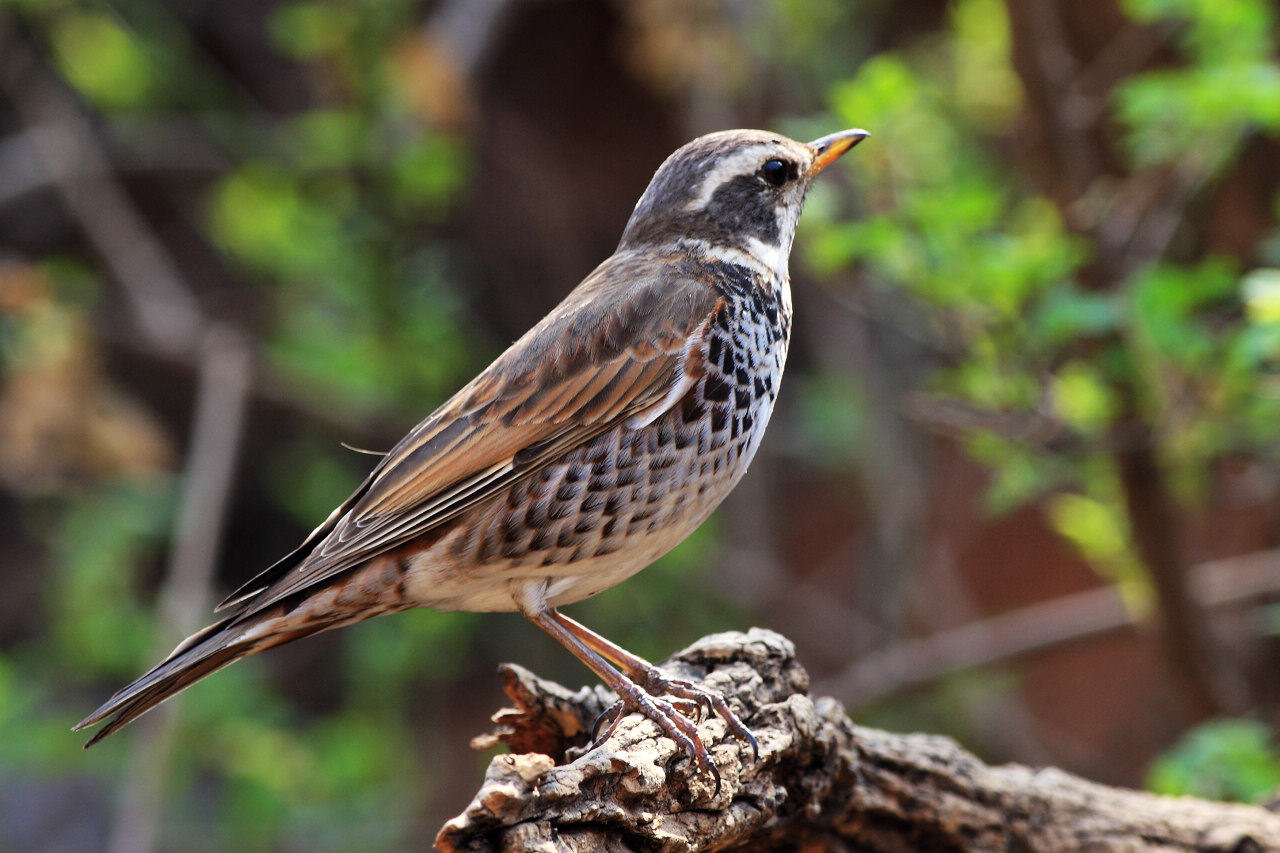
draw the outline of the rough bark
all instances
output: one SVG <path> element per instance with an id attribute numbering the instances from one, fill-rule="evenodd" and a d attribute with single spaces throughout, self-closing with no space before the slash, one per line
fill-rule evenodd
<path id="1" fill-rule="evenodd" d="M 796 660 L 792 642 L 774 632 L 755 630 L 705 637 L 664 664 L 665 671 L 723 692 L 759 740 L 760 759 L 754 762 L 749 748 L 729 737 L 720 719 L 704 719 L 698 727 L 723 778 L 720 790 L 646 720 L 632 714 L 600 748 L 583 752 L 588 730 L 612 697 L 599 687 L 570 691 L 511 664 L 501 668 L 507 692 L 517 707 L 496 713 L 497 731 L 475 740 L 479 748 L 505 742 L 513 753 L 495 756 L 472 803 L 440 831 L 436 846 L 445 851 L 513 850 L 517 851 L 732 850 L 1158 850 L 1235 851 L 1280 850 L 1280 816 L 1258 807 L 1159 796 L 1098 785 L 1054 769 L 985 765 L 946 737 L 895 734 L 854 726 L 837 701 L 807 696 L 808 675 Z"/>

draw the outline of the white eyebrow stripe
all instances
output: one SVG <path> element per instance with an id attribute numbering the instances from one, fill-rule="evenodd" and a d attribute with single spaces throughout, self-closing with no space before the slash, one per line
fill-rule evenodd
<path id="1" fill-rule="evenodd" d="M 730 177 L 754 171 L 764 150 L 776 147 L 767 142 L 758 142 L 718 161 L 713 169 L 705 175 L 697 191 L 685 207 L 688 212 L 696 211 L 706 207 L 717 189 Z"/>

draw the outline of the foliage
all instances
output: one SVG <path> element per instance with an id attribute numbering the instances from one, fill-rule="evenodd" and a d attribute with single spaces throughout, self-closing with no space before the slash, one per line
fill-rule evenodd
<path id="1" fill-rule="evenodd" d="M 1110 458 L 1119 430 L 1136 418 L 1149 427 L 1175 492 L 1188 502 L 1203 501 L 1213 463 L 1231 454 L 1270 454 L 1280 436 L 1273 366 L 1280 354 L 1269 267 L 1244 270 L 1221 256 L 1175 262 L 1158 256 L 1141 257 L 1104 282 L 1097 281 L 1101 249 L 1065 222 L 1050 199 L 1007 173 L 1001 158 L 1024 96 L 1012 72 L 1006 10 L 991 0 L 964 0 L 952 6 L 950 38 L 879 54 L 830 92 L 835 124 L 871 126 L 893 144 L 869 145 L 845 166 L 867 206 L 853 218 L 823 221 L 804 244 L 807 262 L 825 274 L 855 266 L 874 286 L 909 292 L 930 312 L 940 365 L 929 393 L 991 416 L 963 434 L 971 453 L 993 472 L 988 504 L 998 512 L 1048 497 L 1049 519 L 1103 576 L 1120 584 L 1132 606 L 1144 607 L 1147 583 L 1129 537 L 1125 502 Z M 1125 6 L 1137 22 L 1177 25 L 1184 65 L 1132 75 L 1114 94 L 1124 150 L 1137 167 L 1182 169 L 1209 183 L 1252 133 L 1279 131 L 1273 9 L 1263 3 L 1133 2 Z M 1053 422 L 1059 441 L 1038 445 L 1028 430 L 996 428 L 1020 418 Z"/>
<path id="2" fill-rule="evenodd" d="M 273 121 L 244 99 L 213 57 L 191 42 L 180 21 L 153 3 L 125 1 L 108 12 L 67 3 L 21 4 L 22 22 L 46 39 L 57 70 L 114 132 L 128 137 L 143 116 L 159 121 L 171 110 L 184 111 L 216 137 L 232 167 L 204 186 L 203 234 L 225 263 L 262 289 L 266 356 L 300 396 L 350 413 L 351 420 L 421 416 L 424 405 L 442 399 L 486 353 L 487 341 L 468 339 L 448 246 L 430 233 L 452 210 L 465 188 L 469 166 L 461 140 L 413 113 L 398 76 L 405 72 L 382 48 L 412 27 L 417 10 L 408 3 L 296 3 L 277 6 L 268 26 L 277 51 L 307 63 L 329 92 L 311 108 Z M 301 849 L 391 848 L 403 842 L 431 785 L 413 745 L 404 696 L 419 686 L 452 678 L 472 639 L 474 619 L 458 614 L 416 614 L 351 633 L 334 677 L 353 687 L 333 713 L 304 717 L 281 700 L 261 661 L 247 661 L 194 688 L 180 719 L 166 824 L 175 830 L 165 844 L 185 849 L 273 848 L 285 838 Z M 89 768 L 107 778 L 122 772 L 127 739 L 82 755 L 66 728 L 108 687 L 136 676 L 157 654 L 148 599 L 141 592 L 161 570 L 175 492 L 173 479 L 131 467 L 31 509 L 30 525 L 45 541 L 57 573 L 42 604 L 50 624 L 49 634 L 0 651 L 0 706 L 4 723 L 28 734 L 0 745 L 0 778 Z M 311 527 L 363 476 L 352 469 L 370 464 L 304 432 L 262 476 L 284 511 Z M 9 375 L 38 359 L 51 338 L 6 325 L 4 358 Z M 56 260 L 46 265 L 55 297 L 83 290 L 84 269 Z M 79 328 L 102 291 L 95 289 L 59 309 Z M 222 818 L 193 838 L 180 828 L 207 823 L 211 805 Z M 217 780 L 215 805 L 208 802 L 210 780 Z"/>
<path id="3" fill-rule="evenodd" d="M 1280 750 L 1276 749 L 1273 730 L 1260 722 L 1246 719 L 1220 719 L 1205 723 L 1186 733 L 1179 742 L 1153 764 L 1148 774 L 1147 785 L 1152 791 L 1163 794 L 1245 802 L 1260 802 L 1280 788 Z"/>
<path id="4" fill-rule="evenodd" d="M 271 49 L 316 81 L 314 105 L 276 117 L 246 98 L 216 58 L 192 40 L 176 14 L 143 0 L 127 0 L 108 11 L 66 3 L 11 3 L 16 15 L 47 45 L 55 69 L 105 124 L 106 133 L 126 139 L 179 115 L 216 140 L 229 164 L 201 186 L 195 224 L 222 265 L 260 291 L 262 346 L 272 369 L 293 396 L 353 422 L 393 422 L 399 430 L 453 390 L 497 348 L 473 319 L 451 242 L 440 234 L 465 194 L 472 167 L 464 138 L 421 103 L 412 44 L 420 12 L 411 2 L 288 2 L 271 8 L 263 26 Z M 165 807 L 166 846 L 185 849 L 394 849 L 414 835 L 424 802 L 452 791 L 418 743 L 420 723 L 408 717 L 419 696 L 441 694 L 473 667 L 481 618 L 473 614 L 414 612 L 344 630 L 332 663 L 334 708 L 304 711 L 283 699 L 265 661 L 251 658 L 193 687 L 182 702 Z M 172 526 L 174 477 L 134 465 L 106 478 L 85 477 L 79 487 L 28 508 L 29 526 L 45 544 L 57 573 L 41 605 L 51 627 L 47 634 L 0 650 L 0 722 L 26 735 L 0 743 L 0 792 L 28 777 L 91 774 L 113 781 L 124 772 L 129 739 L 114 737 L 85 755 L 66 728 L 107 689 L 137 675 L 159 653 L 147 594 L 164 568 L 166 538 Z M 639 651 L 656 655 L 671 652 L 670 639 L 729 627 L 727 609 L 710 607 L 697 573 L 715 550 L 706 532 L 682 548 L 639 590 L 594 601 L 586 618 Z M 330 434 L 301 427 L 252 478 L 305 532 L 358 484 L 372 462 L 338 448 Z M 42 264 L 54 309 L 27 322 L 5 314 L 0 336 L 6 376 L 15 376 L 62 339 L 46 326 L 54 321 L 80 331 L 109 292 L 84 266 L 56 255 Z M 681 606 L 669 607 L 673 587 Z"/>
<path id="5" fill-rule="evenodd" d="M 1214 466 L 1240 456 L 1272 465 L 1280 437 L 1280 235 L 1274 226 L 1246 259 L 1157 243 L 1117 263 L 1094 228 L 1117 209 L 1125 184 L 1182 176 L 1191 195 L 1213 188 L 1252 141 L 1280 133 L 1280 88 L 1275 9 L 1263 0 L 1125 0 L 1122 13 L 1166 36 L 1174 60 L 1126 77 L 1093 107 L 1112 116 L 1105 133 L 1118 173 L 1067 211 L 1016 164 L 1029 96 L 1011 58 L 1015 33 L 999 0 L 955 0 L 936 26 L 923 26 L 903 3 L 778 0 L 754 5 L 650 3 L 612 5 L 676 35 L 649 33 L 661 98 L 688 97 L 698 121 L 720 85 L 744 102 L 709 116 L 781 113 L 800 139 L 855 125 L 874 133 L 809 199 L 796 262 L 846 305 L 909 303 L 910 336 L 927 358 L 926 404 L 955 405 L 971 416 L 958 441 L 991 475 L 985 503 L 995 513 L 1033 504 L 1139 615 L 1152 611 L 1151 582 L 1136 549 L 1114 456 L 1117 438 L 1136 423 L 1152 436 L 1164 475 L 1187 507 L 1209 502 Z M 200 11 L 140 0 L 95 5 L 67 0 L 1 0 L 0 43 L 16 34 L 35 47 L 122 152 L 140 139 L 162 149 L 191 129 L 214 149 L 214 165 L 165 149 L 158 168 L 191 169 L 154 218 L 197 247 L 183 263 L 195 276 L 242 285 L 240 319 L 257 333 L 270 373 L 302 409 L 392 437 L 444 397 L 500 346 L 467 294 L 473 282 L 457 224 L 477 171 L 474 132 L 436 73 L 457 63 L 425 34 L 424 20 L 438 5 L 395 0 L 295 0 L 264 5 L 234 4 L 236 38 L 261 38 L 261 80 L 251 91 L 208 35 L 193 37 Z M 119 298 L 77 236 L 64 235 L 55 252 L 36 245 L 30 264 L 0 257 L 0 399 L 22 384 L 45 387 L 52 363 L 70 380 L 59 398 L 90 446 L 64 467 L 42 478 L 0 470 L 0 481 L 24 502 L 12 513 L 48 565 L 31 630 L 0 648 L 0 727 L 24 736 L 0 739 L 0 795 L 31 780 L 88 780 L 110 792 L 127 771 L 128 739 L 115 737 L 84 756 L 65 728 L 107 689 L 138 673 L 155 655 L 152 590 L 163 573 L 177 487 L 177 449 L 150 433 L 98 362 L 90 332 Z M 193 687 L 179 717 L 161 843 L 176 849 L 399 849 L 420 836 L 423 804 L 458 791 L 442 777 L 415 704 L 441 710 L 504 623 L 498 617 L 412 612 L 349 629 L 322 649 L 330 683 L 305 685 L 306 705 L 284 699 L 277 663 L 251 658 Z M 657 566 L 581 607 L 581 618 L 642 655 L 661 656 L 679 639 L 742 624 L 746 618 L 704 581 L 726 535 L 713 521 Z M 877 453 L 866 380 L 830 362 L 804 376 L 793 366 L 773 439 L 781 433 L 824 475 L 847 475 Z M 309 530 L 367 473 L 371 460 L 337 449 L 332 425 L 291 429 L 246 478 L 271 522 Z M 1200 729 L 1152 768 L 1149 785 L 1161 791 L 1253 799 L 1280 782 L 1275 747 L 1259 724 L 1225 720 Z M 971 709 L 995 703 L 1008 678 L 968 673 L 942 684 L 927 707 L 882 707 L 884 724 L 970 731 Z M 163 179 L 145 171 L 129 185 L 143 199 Z M 692 122 L 665 103 L 672 128 Z M 210 286 L 207 303 L 237 300 Z"/>
<path id="6" fill-rule="evenodd" d="M 1234 156 L 1245 137 L 1254 130 L 1280 131 L 1280 68 L 1275 61 L 1275 8 L 1262 0 L 1239 0 L 1225 4 L 1201 0 L 1131 0 L 1125 6 L 1138 22 L 1179 24 L 1179 41 L 1189 61 L 1185 67 L 1134 76 L 1117 93 L 1118 114 L 1127 127 L 1126 147 L 1136 163 L 1146 164 L 1188 160 L 1217 168 Z"/>

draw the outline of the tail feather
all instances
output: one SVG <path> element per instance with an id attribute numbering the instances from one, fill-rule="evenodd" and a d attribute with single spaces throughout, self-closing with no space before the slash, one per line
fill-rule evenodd
<path id="1" fill-rule="evenodd" d="M 328 581 L 322 588 L 260 608 L 251 600 L 235 607 L 226 617 L 181 642 L 164 661 L 107 700 L 103 705 L 73 727 L 76 731 L 105 721 L 105 726 L 86 743 L 88 748 L 195 682 L 240 658 L 326 630 L 357 622 L 375 615 L 403 610 L 414 604 L 403 597 L 398 560 L 374 560 L 339 581 Z"/>
<path id="2" fill-rule="evenodd" d="M 249 651 L 227 648 L 190 662 L 180 669 L 163 676 L 146 675 L 107 702 L 91 715 L 74 726 L 73 730 L 79 730 L 111 717 L 109 721 L 85 743 L 86 749 L 118 730 L 196 681 L 244 656 Z"/>
<path id="3" fill-rule="evenodd" d="M 111 697 L 97 709 L 74 726 L 72 730 L 80 730 L 106 720 L 106 725 L 84 745 L 87 749 L 200 679 L 243 657 L 323 630 L 333 624 L 322 621 L 290 626 L 280 630 L 270 630 L 268 623 L 278 623 L 282 609 L 276 608 L 246 620 L 232 618 L 211 625 L 182 642 L 165 660 Z"/>

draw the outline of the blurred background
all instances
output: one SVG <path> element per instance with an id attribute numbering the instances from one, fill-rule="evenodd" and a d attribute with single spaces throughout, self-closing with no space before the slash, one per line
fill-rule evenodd
<path id="1" fill-rule="evenodd" d="M 382 451 L 543 314 L 613 248 L 633 204 L 661 159 L 695 134 L 736 126 L 771 128 L 804 139 L 856 125 L 874 133 L 813 190 L 792 258 L 796 330 L 785 390 L 754 469 L 708 525 L 661 563 L 570 613 L 634 651 L 658 660 L 706 632 L 766 625 L 794 638 L 815 685 L 868 725 L 951 734 L 986 760 L 1054 764 L 1103 782 L 1252 801 L 1280 787 L 1273 731 L 1280 705 L 1280 143 L 1276 8 L 1265 0 L 813 0 L 514 0 L 209 2 L 0 0 L 0 726 L 0 847 L 17 850 L 390 849 L 419 846 L 468 801 L 489 758 L 467 746 L 501 702 L 495 663 L 513 659 L 575 686 L 593 679 L 562 649 L 517 616 L 420 612 L 379 619 L 239 663 L 87 754 L 69 726 L 209 618 L 212 602 L 289 550 L 361 480 L 374 461 L 341 445 Z"/>

